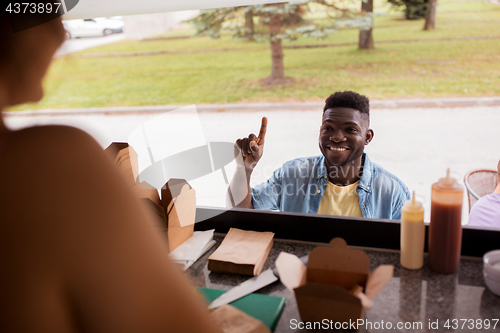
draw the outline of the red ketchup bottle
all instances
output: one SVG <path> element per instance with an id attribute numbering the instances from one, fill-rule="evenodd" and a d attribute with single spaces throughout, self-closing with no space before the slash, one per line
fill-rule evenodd
<path id="1" fill-rule="evenodd" d="M 446 177 L 441 179 L 432 185 L 431 204 L 431 213 L 429 230 L 428 249 L 428 264 L 430 269 L 439 273 L 448 274 L 455 273 L 458 269 L 460 260 L 462 236 L 462 227 L 461 223 L 463 196 L 463 188 L 455 179 L 450 177 L 450 172 L 448 168 Z"/>

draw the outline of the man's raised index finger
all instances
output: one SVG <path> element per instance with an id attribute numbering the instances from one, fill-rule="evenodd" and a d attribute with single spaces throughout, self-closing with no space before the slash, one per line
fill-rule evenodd
<path id="1" fill-rule="evenodd" d="M 265 117 L 263 117 L 262 120 L 262 122 L 258 138 L 259 138 L 262 142 L 265 138 L 267 127 L 268 119 Z"/>

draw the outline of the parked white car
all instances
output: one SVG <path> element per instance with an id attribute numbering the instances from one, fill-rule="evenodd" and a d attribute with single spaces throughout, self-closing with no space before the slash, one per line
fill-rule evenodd
<path id="1" fill-rule="evenodd" d="M 68 39 L 73 38 L 95 36 L 106 36 L 115 33 L 119 33 L 123 32 L 124 23 L 123 20 L 118 17 L 112 18 L 106 18 L 85 19 L 67 20 L 63 22 L 66 32 L 66 38 Z"/>

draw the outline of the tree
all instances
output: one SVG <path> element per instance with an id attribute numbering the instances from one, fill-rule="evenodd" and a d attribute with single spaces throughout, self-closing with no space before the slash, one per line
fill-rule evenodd
<path id="1" fill-rule="evenodd" d="M 252 8 L 248 8 L 245 12 L 245 35 L 247 40 L 251 41 L 255 40 L 254 39 L 253 35 L 255 34 L 253 16 L 253 10 Z"/>
<path id="2" fill-rule="evenodd" d="M 429 0 L 426 12 L 425 19 L 424 29 L 422 30 L 434 30 L 435 28 L 436 14 L 437 4 L 437 0 Z"/>
<path id="3" fill-rule="evenodd" d="M 387 0 L 392 5 L 394 9 L 399 10 L 403 10 L 405 14 L 406 19 L 411 20 L 421 19 L 425 17 L 428 3 L 428 0 Z"/>
<path id="4" fill-rule="evenodd" d="M 269 31 L 271 51 L 272 60 L 271 75 L 269 78 L 265 79 L 262 83 L 267 84 L 279 84 L 288 83 L 294 81 L 284 77 L 286 76 L 284 74 L 283 50 L 281 42 L 281 38 L 278 37 L 281 31 L 282 21 L 282 14 L 278 11 L 274 12 L 269 19 Z M 280 7 L 283 5 L 279 5 Z"/>
<path id="5" fill-rule="evenodd" d="M 232 32 L 233 38 L 260 41 L 264 40 L 269 41 L 271 52 L 271 75 L 260 82 L 264 85 L 273 85 L 291 83 L 293 79 L 285 76 L 283 45 L 282 40 L 295 40 L 300 36 L 307 37 L 324 38 L 330 33 L 336 32 L 338 27 L 367 27 L 367 21 L 364 14 L 360 16 L 348 6 L 342 6 L 342 2 L 330 0 L 300 0 L 292 3 L 285 3 L 258 5 L 217 9 L 202 10 L 199 16 L 191 20 L 196 30 L 196 35 L 207 35 L 213 38 L 219 38 L 221 28 Z M 306 17 L 308 13 L 318 13 L 320 8 L 325 15 L 320 19 L 313 20 Z"/>
<path id="6" fill-rule="evenodd" d="M 364 30 L 360 29 L 359 35 L 359 39 L 358 48 L 361 49 L 374 49 L 373 37 L 372 33 L 373 27 L 373 23 L 369 28 Z M 363 0 L 361 6 L 361 12 L 368 13 L 373 13 L 373 0 Z"/>

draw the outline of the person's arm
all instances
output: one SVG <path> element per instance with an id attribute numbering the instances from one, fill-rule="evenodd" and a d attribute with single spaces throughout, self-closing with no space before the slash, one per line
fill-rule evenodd
<path id="1" fill-rule="evenodd" d="M 263 116 L 259 135 L 251 134 L 247 137 L 242 139 L 238 139 L 235 143 L 235 150 L 236 170 L 229 186 L 226 201 L 226 205 L 229 207 L 248 208 L 253 209 L 252 198 L 250 183 L 251 175 L 255 167 L 263 154 L 264 142 L 267 129 L 267 118 Z"/>
<path id="2" fill-rule="evenodd" d="M 251 172 L 247 173 L 246 169 L 244 167 L 240 167 L 237 163 L 236 169 L 230 184 L 228 188 L 226 199 L 226 206 L 229 207 L 245 208 L 254 209 L 252 202 L 252 197 L 250 185 Z"/>
<path id="3" fill-rule="evenodd" d="M 25 316 L 24 320 L 36 324 L 37 318 L 49 318 L 48 324 L 61 328 L 60 323 L 89 332 L 219 332 L 209 317 L 207 309 L 169 258 L 165 238 L 156 227 L 156 223 L 116 171 L 115 167 L 95 141 L 85 133 L 72 128 L 52 126 L 22 130 L 3 153 L 0 165 L 2 224 L 8 227 L 9 235 L 0 236 L 2 253 L 10 253 L 12 263 L 22 262 L 23 270 L 9 270 L 13 283 L 30 285 L 28 309 L 38 309 L 35 317 Z M 9 307 L 22 307 L 23 297 L 13 297 Z M 47 326 L 38 326 L 31 331 L 45 332 L 54 331 Z M 23 320 L 19 311 L 19 322 Z"/>
<path id="4" fill-rule="evenodd" d="M 411 195 L 409 191 L 406 186 L 402 185 L 402 189 L 401 187 L 400 193 L 396 201 L 396 203 L 394 211 L 393 211 L 391 219 L 400 220 L 401 218 L 401 211 L 402 207 L 406 201 L 411 200 Z"/>

